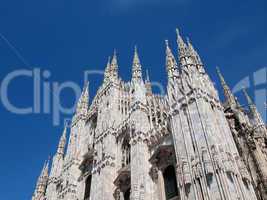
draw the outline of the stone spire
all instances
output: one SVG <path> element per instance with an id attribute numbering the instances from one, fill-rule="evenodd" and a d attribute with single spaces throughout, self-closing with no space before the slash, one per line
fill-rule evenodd
<path id="1" fill-rule="evenodd" d="M 184 42 L 181 36 L 178 27 L 176 30 L 177 36 L 177 40 L 179 55 L 179 59 L 186 57 L 187 51 L 187 46 Z"/>
<path id="2" fill-rule="evenodd" d="M 266 129 L 265 125 L 261 116 L 256 106 L 249 95 L 248 94 L 245 88 L 243 88 L 243 92 L 246 99 L 247 100 L 250 111 L 253 117 L 254 122 L 256 127 L 262 127 L 263 129 L 263 133 L 264 131 L 263 135 L 267 136 Z"/>
<path id="3" fill-rule="evenodd" d="M 139 57 L 138 55 L 137 46 L 135 46 L 134 55 L 132 67 L 132 80 L 137 81 L 141 81 L 142 79 L 142 69 Z"/>
<path id="4" fill-rule="evenodd" d="M 79 100 L 77 104 L 76 113 L 76 115 L 85 115 L 87 113 L 89 100 L 89 89 L 88 91 L 89 86 L 89 82 L 86 82 L 83 89 L 82 93 Z"/>
<path id="5" fill-rule="evenodd" d="M 66 136 L 67 130 L 67 126 L 65 126 L 64 130 L 61 137 L 58 145 L 57 154 L 62 155 L 63 157 L 65 148 L 66 142 Z"/>
<path id="6" fill-rule="evenodd" d="M 245 88 L 242 89 L 242 90 L 245 97 L 248 103 L 249 107 L 254 106 L 255 106 L 251 98 L 248 94 Z"/>
<path id="7" fill-rule="evenodd" d="M 193 59 L 196 65 L 204 66 L 203 65 L 202 61 L 199 55 L 193 46 L 189 38 L 187 38 L 187 43 L 188 49 L 187 47 L 188 55 L 189 57 L 190 55 Z"/>
<path id="8" fill-rule="evenodd" d="M 146 82 L 150 82 L 149 72 L 150 71 L 146 70 Z"/>
<path id="9" fill-rule="evenodd" d="M 134 92 L 134 101 L 137 102 L 141 102 L 145 103 L 146 99 L 146 89 L 142 76 L 142 69 L 140 61 L 137 50 L 137 47 L 135 46 L 133 62 L 132 67 L 132 81 L 131 79 L 132 88 Z"/>
<path id="10" fill-rule="evenodd" d="M 225 98 L 227 103 L 229 107 L 236 106 L 237 106 L 237 102 L 235 97 L 231 91 L 229 87 L 226 83 L 224 78 L 220 71 L 219 67 L 216 67 L 217 73 L 219 77 L 221 84 L 223 88 Z"/>
<path id="11" fill-rule="evenodd" d="M 146 71 L 146 77 L 145 81 L 146 93 L 148 95 L 152 95 L 152 88 L 149 76 L 149 73 L 147 69 Z"/>
<path id="12" fill-rule="evenodd" d="M 172 77 L 178 76 L 178 66 L 175 58 L 172 52 L 172 51 L 169 46 L 168 40 L 165 40 L 166 48 L 166 68 L 168 75 L 169 78 L 174 78 Z"/>
<path id="13" fill-rule="evenodd" d="M 107 83 L 109 81 L 110 75 L 110 65 L 111 65 L 110 61 L 111 57 L 109 55 L 108 60 L 105 70 L 104 75 L 104 83 Z"/>
<path id="14" fill-rule="evenodd" d="M 118 78 L 118 68 L 117 53 L 115 49 L 114 52 L 112 60 L 110 66 L 110 77 L 113 81 L 114 80 Z"/>
<path id="15" fill-rule="evenodd" d="M 33 195 L 32 200 L 37 200 L 44 199 L 47 186 L 49 177 L 49 164 L 50 158 L 46 161 L 45 162 L 43 168 L 37 182 L 34 194 Z"/>
<path id="16" fill-rule="evenodd" d="M 50 155 L 46 163 L 45 167 L 43 171 L 43 178 L 45 179 L 44 182 L 45 184 L 48 180 L 49 174 L 49 169 L 50 159 Z"/>

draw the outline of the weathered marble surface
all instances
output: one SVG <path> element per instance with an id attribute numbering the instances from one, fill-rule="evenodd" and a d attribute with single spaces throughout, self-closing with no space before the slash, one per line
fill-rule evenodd
<path id="1" fill-rule="evenodd" d="M 177 30 L 177 41 L 179 53 L 177 62 L 167 40 L 166 43 L 166 69 L 168 76 L 167 95 L 161 96 L 152 93 L 151 85 L 148 75 L 144 82 L 141 64 L 136 47 L 134 53 L 131 82 L 123 82 L 118 74 L 118 64 L 116 51 L 111 61 L 109 59 L 104 75 L 104 81 L 89 107 L 89 97 L 88 84 L 85 85 L 83 92 L 77 104 L 77 109 L 73 119 L 68 144 L 67 141 L 67 129 L 64 130 L 59 142 L 58 149 L 52 160 L 52 166 L 49 174 L 49 163 L 46 162 L 37 183 L 32 200 L 121 200 L 125 199 L 138 200 L 165 200 L 167 191 L 166 184 L 175 184 L 177 195 L 170 199 L 189 200 L 247 200 L 266 199 L 267 171 L 266 128 L 254 104 L 246 93 L 251 115 L 247 115 L 231 92 L 218 70 L 227 102 L 222 106 L 217 91 L 205 70 L 199 55 L 190 42 L 185 43 Z M 167 169 L 174 169 L 175 177 L 169 178 L 171 182 L 167 182 Z M 90 179 L 90 196 L 86 196 L 86 183 Z"/>

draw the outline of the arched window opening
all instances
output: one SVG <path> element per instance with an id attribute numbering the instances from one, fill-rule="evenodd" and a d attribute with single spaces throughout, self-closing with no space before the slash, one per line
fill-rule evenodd
<path id="1" fill-rule="evenodd" d="M 169 200 L 175 197 L 179 197 L 178 187 L 177 186 L 177 182 L 176 178 L 175 169 L 174 167 L 170 165 L 165 170 L 163 174 L 164 180 L 165 190 L 166 196 L 166 200 Z"/>
<path id="2" fill-rule="evenodd" d="M 85 191 L 84 200 L 89 200 L 90 196 L 91 184 L 92 176 L 91 175 L 87 177 L 89 178 L 86 179 L 85 186 Z"/>

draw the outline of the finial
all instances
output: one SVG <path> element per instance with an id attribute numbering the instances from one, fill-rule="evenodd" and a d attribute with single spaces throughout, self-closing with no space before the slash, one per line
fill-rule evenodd
<path id="1" fill-rule="evenodd" d="M 137 45 L 135 45 L 134 48 L 134 59 L 133 63 L 137 63 L 140 64 L 140 59 L 139 58 Z"/>
<path id="2" fill-rule="evenodd" d="M 148 69 L 146 69 L 146 81 L 149 82 L 150 82 L 150 79 Z"/>
<path id="3" fill-rule="evenodd" d="M 176 28 L 177 37 L 178 36 L 180 35 L 180 32 L 178 28 Z"/>
<path id="4" fill-rule="evenodd" d="M 216 66 L 216 69 L 217 73 L 221 79 L 222 76 L 219 66 Z"/>
<path id="5" fill-rule="evenodd" d="M 87 80 L 83 82 L 85 83 L 84 84 L 81 96 L 81 98 L 87 95 L 88 95 L 88 93 L 89 81 Z"/>
<path id="6" fill-rule="evenodd" d="M 140 60 L 139 58 L 137 46 L 135 44 L 134 49 L 134 54 L 132 68 L 132 79 L 136 79 L 141 80 L 142 78 L 142 72 Z"/>
<path id="7" fill-rule="evenodd" d="M 195 51 L 190 41 L 189 37 L 186 37 L 188 47 L 189 55 L 191 55 L 195 57 L 196 57 Z"/>
<path id="8" fill-rule="evenodd" d="M 88 79 L 87 81 L 86 79 L 84 82 L 83 92 L 88 89 L 89 83 Z"/>
<path id="9" fill-rule="evenodd" d="M 134 52 L 137 53 L 138 51 L 137 45 L 135 45 L 134 48 Z"/>
<path id="10" fill-rule="evenodd" d="M 221 72 L 219 67 L 217 66 L 216 65 L 216 70 L 220 80 L 223 87 L 227 87 L 226 86 L 228 87 L 226 88 L 230 90 L 227 85 Z"/>
<path id="11" fill-rule="evenodd" d="M 171 56 L 169 55 L 172 54 L 169 44 L 169 42 L 166 38 L 165 42 L 166 46 L 166 52 L 167 56 Z"/>
<path id="12" fill-rule="evenodd" d="M 165 43 L 167 47 L 169 46 L 169 42 L 166 38 Z"/>
<path id="13" fill-rule="evenodd" d="M 118 50 L 114 49 L 113 56 L 111 63 L 111 64 L 114 63 L 112 64 L 117 64 L 117 51 Z"/>
<path id="14" fill-rule="evenodd" d="M 66 136 L 68 124 L 66 123 L 64 126 L 63 132 L 62 135 L 63 138 L 66 138 Z"/>
<path id="15" fill-rule="evenodd" d="M 189 37 L 186 37 L 187 43 L 188 46 L 191 51 L 195 54 L 196 54 L 196 52 L 193 46 Z"/>
<path id="16" fill-rule="evenodd" d="M 42 171 L 44 171 L 47 165 L 48 161 L 49 160 L 45 160 Z"/>

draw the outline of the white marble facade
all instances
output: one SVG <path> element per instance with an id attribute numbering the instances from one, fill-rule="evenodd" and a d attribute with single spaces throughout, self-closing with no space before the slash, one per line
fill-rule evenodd
<path id="1" fill-rule="evenodd" d="M 245 112 L 231 92 L 218 69 L 218 73 L 224 90 L 226 102 L 222 104 L 219 99 L 218 93 L 209 77 L 197 52 L 189 41 L 185 43 L 177 30 L 178 57 L 174 54 L 166 40 L 166 69 L 168 77 L 167 94 L 163 96 L 153 94 L 149 77 L 143 80 L 141 63 L 135 47 L 132 69 L 132 78 L 130 82 L 125 82 L 118 76 L 118 65 L 116 52 L 106 66 L 103 83 L 89 106 L 89 99 L 88 84 L 86 84 L 77 106 L 76 112 L 73 118 L 69 138 L 67 143 L 67 129 L 65 128 L 59 142 L 58 148 L 53 158 L 50 171 L 48 162 L 46 162 L 37 183 L 32 200 L 257 200 L 266 200 L 267 177 L 266 128 L 255 106 L 245 91 L 246 96 L 249 102 L 249 112 Z"/>

